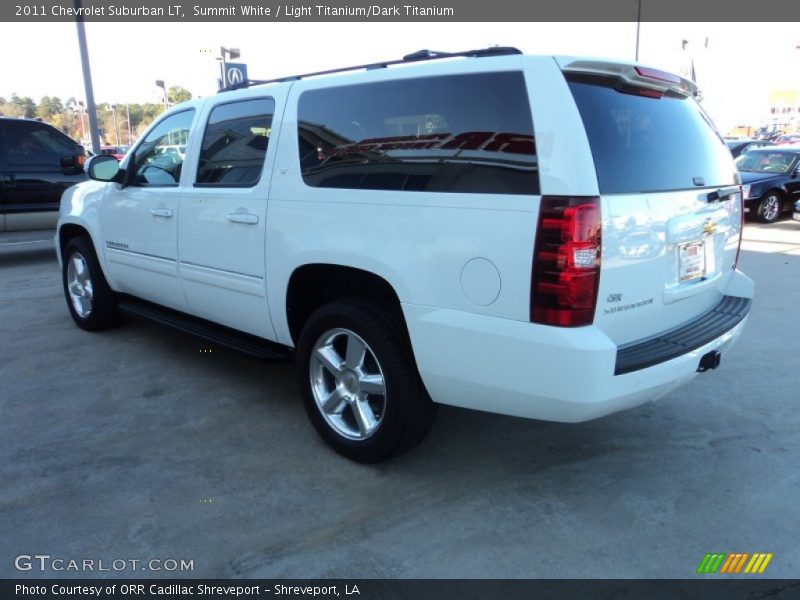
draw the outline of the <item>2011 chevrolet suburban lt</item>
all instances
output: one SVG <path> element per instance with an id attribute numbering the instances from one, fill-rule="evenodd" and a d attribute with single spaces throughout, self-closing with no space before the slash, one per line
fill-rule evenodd
<path id="1" fill-rule="evenodd" d="M 429 430 L 436 403 L 545 420 L 578 423 L 662 397 L 703 371 L 713 369 L 741 332 L 751 305 L 754 283 L 737 269 L 743 214 L 739 177 L 723 140 L 695 98 L 694 83 L 642 65 L 579 58 L 527 56 L 507 47 L 450 54 L 423 51 L 396 61 L 245 85 L 173 107 L 157 120 L 121 163 L 108 156 L 93 157 L 86 166 L 90 180 L 64 192 L 56 239 L 67 305 L 77 325 L 91 331 L 113 326 L 124 311 L 151 318 L 262 357 L 294 356 L 307 412 L 317 431 L 334 450 L 358 462 L 377 462 L 415 446 Z"/>

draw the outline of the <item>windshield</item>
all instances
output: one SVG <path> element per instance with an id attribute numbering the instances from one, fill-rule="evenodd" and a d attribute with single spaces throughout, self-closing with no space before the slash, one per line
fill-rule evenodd
<path id="1" fill-rule="evenodd" d="M 789 170 L 796 156 L 795 154 L 787 152 L 767 151 L 751 151 L 745 153 L 736 160 L 737 168 L 741 171 L 749 172 L 782 174 Z"/>

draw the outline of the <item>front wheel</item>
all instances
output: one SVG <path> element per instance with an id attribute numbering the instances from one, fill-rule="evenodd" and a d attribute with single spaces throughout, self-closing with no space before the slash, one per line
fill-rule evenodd
<path id="1" fill-rule="evenodd" d="M 330 302 L 319 309 L 310 317 L 301 333 L 296 356 L 299 381 L 309 418 L 321 437 L 337 452 L 357 462 L 376 463 L 408 450 L 420 442 L 430 429 L 435 409 L 423 386 L 416 370 L 407 340 L 396 328 L 387 312 L 379 305 L 358 299 Z"/>
<path id="2" fill-rule="evenodd" d="M 67 304 L 72 317 L 78 326 L 86 330 L 95 331 L 110 328 L 118 323 L 119 317 L 116 300 L 102 272 L 90 238 L 85 235 L 71 239 L 66 245 L 62 258 L 62 281 Z"/>
<path id="3" fill-rule="evenodd" d="M 781 213 L 782 203 L 782 199 L 778 191 L 773 190 L 766 193 L 759 203 L 757 209 L 757 215 L 760 221 L 766 223 L 772 223 L 778 220 Z"/>

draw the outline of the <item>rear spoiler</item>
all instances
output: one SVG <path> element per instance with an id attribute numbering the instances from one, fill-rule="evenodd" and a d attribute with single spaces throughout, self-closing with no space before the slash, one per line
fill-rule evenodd
<path id="1" fill-rule="evenodd" d="M 698 87 L 694 82 L 677 75 L 662 70 L 635 64 L 630 64 L 598 60 L 566 58 L 556 57 L 556 62 L 565 73 L 592 74 L 615 77 L 630 85 L 662 92 L 669 90 L 688 96 L 696 97 L 698 93 Z"/>

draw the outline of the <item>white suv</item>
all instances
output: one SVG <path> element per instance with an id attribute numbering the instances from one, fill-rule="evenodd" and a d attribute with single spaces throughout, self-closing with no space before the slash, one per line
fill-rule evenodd
<path id="1" fill-rule="evenodd" d="M 424 437 L 432 422 L 434 402 L 530 418 L 570 422 L 592 419 L 658 398 L 718 364 L 720 355 L 740 334 L 751 304 L 753 282 L 736 269 L 742 225 L 741 191 L 734 163 L 720 135 L 694 98 L 694 84 L 676 76 L 638 65 L 585 59 L 525 56 L 507 47 L 453 54 L 417 53 L 397 61 L 259 83 L 178 105 L 160 117 L 120 164 L 110 157 L 94 157 L 86 168 L 92 180 L 65 192 L 56 239 L 68 308 L 78 325 L 91 331 L 115 325 L 121 310 L 149 317 L 261 357 L 294 357 L 309 418 L 326 442 L 340 453 L 360 462 L 376 462 L 412 447 Z M 185 146 L 185 154 L 165 150 Z"/>

